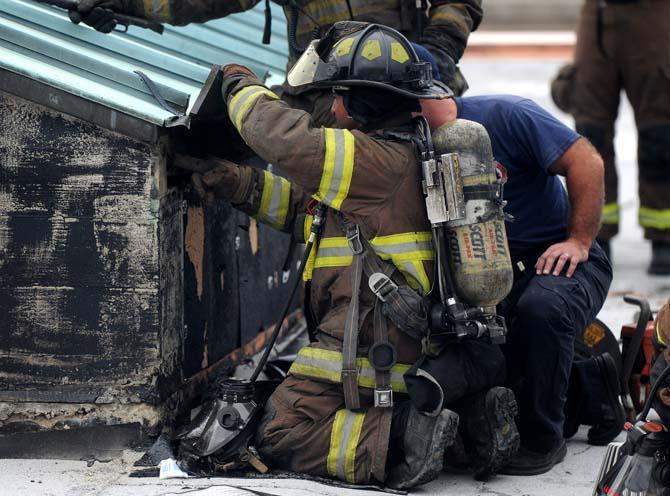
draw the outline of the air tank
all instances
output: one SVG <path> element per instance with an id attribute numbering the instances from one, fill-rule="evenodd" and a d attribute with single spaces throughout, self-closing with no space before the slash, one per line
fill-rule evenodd
<path id="1" fill-rule="evenodd" d="M 454 189 L 461 202 L 459 218 L 447 221 L 445 225 L 452 278 L 458 296 L 471 305 L 483 307 L 493 312 L 496 305 L 503 300 L 512 288 L 513 274 L 504 221 L 502 198 L 489 136 L 482 124 L 459 118 L 433 131 L 432 138 L 436 158 L 441 158 L 443 174 L 452 171 L 457 185 Z"/>

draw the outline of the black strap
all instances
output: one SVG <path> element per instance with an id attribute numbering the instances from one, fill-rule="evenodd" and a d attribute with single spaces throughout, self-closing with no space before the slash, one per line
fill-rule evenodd
<path id="1" fill-rule="evenodd" d="M 359 328 L 359 304 L 360 286 L 363 270 L 362 258 L 361 253 L 355 253 L 353 259 L 352 280 L 352 294 L 347 314 L 345 323 L 342 354 L 343 358 L 342 377 L 342 381 L 346 408 L 350 410 L 360 409 L 360 398 L 357 379 L 358 373 L 356 362 L 358 346 Z"/>
<path id="2" fill-rule="evenodd" d="M 350 1 L 351 0 L 346 0 L 348 11 L 350 18 L 350 20 L 354 21 L 354 16 Z"/>
<path id="3" fill-rule="evenodd" d="M 494 201 L 500 198 L 501 187 L 499 183 L 495 183 L 491 184 L 488 184 L 472 186 L 463 186 L 463 192 L 465 201 L 476 200 L 490 200 Z"/>
<path id="4" fill-rule="evenodd" d="M 271 40 L 272 18 L 271 7 L 270 0 L 266 0 L 264 13 L 265 15 L 265 21 L 263 35 L 262 40 L 262 44 L 269 45 Z"/>
<path id="5" fill-rule="evenodd" d="M 389 350 L 393 350 L 388 340 L 388 331 L 386 318 L 382 312 L 382 302 L 378 299 L 375 304 L 374 313 L 374 339 L 375 345 L 386 346 Z M 378 362 L 371 360 L 373 367 L 375 367 L 375 388 L 376 392 L 382 391 L 388 391 L 391 395 L 391 375 L 390 368 L 396 361 L 394 356 L 388 367 L 378 368 Z M 388 405 L 379 405 L 375 400 L 375 406 L 392 406 L 392 395 Z"/>

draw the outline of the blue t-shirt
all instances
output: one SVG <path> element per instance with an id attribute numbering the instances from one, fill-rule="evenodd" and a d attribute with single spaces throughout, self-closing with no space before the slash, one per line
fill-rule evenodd
<path id="1" fill-rule="evenodd" d="M 504 198 L 508 203 L 505 211 L 514 217 L 514 221 L 506 223 L 511 252 L 518 252 L 565 240 L 567 234 L 569 205 L 566 191 L 558 177 L 547 170 L 580 136 L 555 118 L 531 100 L 511 95 L 454 98 L 458 108 L 458 117 L 478 122 L 485 127 L 491 139 L 494 158 L 506 168 L 508 177 L 504 190 Z"/>

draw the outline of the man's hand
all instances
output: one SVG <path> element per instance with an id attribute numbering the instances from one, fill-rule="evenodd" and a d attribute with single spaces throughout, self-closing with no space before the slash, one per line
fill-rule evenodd
<path id="1" fill-rule="evenodd" d="M 76 10 L 70 10 L 68 13 L 70 18 L 73 23 L 78 24 L 82 21 L 86 24 L 103 33 L 109 33 L 115 28 L 117 23 L 113 18 L 114 13 L 125 13 L 126 3 L 124 0 L 81 0 L 78 5 Z"/>
<path id="2" fill-rule="evenodd" d="M 535 266 L 537 276 L 542 274 L 558 276 L 567 264 L 568 266 L 565 274 L 567 278 L 571 278 L 579 263 L 587 262 L 590 247 L 586 246 L 577 240 L 572 238 L 562 242 L 551 245 L 538 259 Z"/>

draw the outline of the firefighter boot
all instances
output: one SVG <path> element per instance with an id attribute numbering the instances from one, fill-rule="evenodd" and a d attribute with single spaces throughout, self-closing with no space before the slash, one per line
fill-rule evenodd
<path id="1" fill-rule="evenodd" d="M 478 395 L 473 401 L 469 401 L 460 411 L 461 415 L 461 434 L 474 471 L 474 476 L 476 480 L 484 481 L 496 474 L 501 467 L 507 464 L 520 447 L 520 437 L 514 419 L 518 412 L 517 404 L 513 393 L 510 389 L 502 387 L 493 387 L 485 394 Z"/>
<path id="2" fill-rule="evenodd" d="M 442 410 L 437 416 L 428 416 L 421 413 L 412 406 L 409 411 L 407 422 L 403 437 L 403 460 L 390 468 L 386 483 L 390 488 L 402 490 L 406 490 L 431 481 L 439 475 L 442 468 L 443 458 L 446 447 L 453 442 L 457 434 L 459 418 L 457 414 L 447 409 Z"/>
<path id="3" fill-rule="evenodd" d="M 652 259 L 648 271 L 651 275 L 670 275 L 670 243 L 661 241 L 652 241 Z"/>

